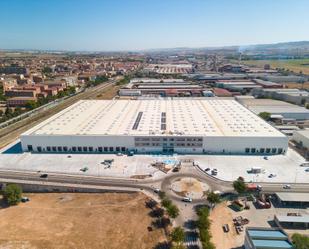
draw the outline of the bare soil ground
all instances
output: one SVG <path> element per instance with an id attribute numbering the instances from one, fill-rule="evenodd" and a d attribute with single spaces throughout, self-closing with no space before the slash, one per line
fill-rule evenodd
<path id="1" fill-rule="evenodd" d="M 117 94 L 119 90 L 122 86 L 118 85 L 115 85 L 111 86 L 107 88 L 106 88 L 104 92 L 99 94 L 94 98 L 96 99 L 110 99 L 114 98 Z"/>
<path id="2" fill-rule="evenodd" d="M 225 202 L 221 203 L 214 208 L 210 214 L 211 225 L 210 229 L 212 236 L 212 240 L 216 247 L 216 248 L 221 249 L 227 249 L 236 248 L 240 247 L 243 243 L 243 236 L 237 234 L 233 224 L 232 210 L 231 209 L 227 207 L 227 203 Z M 230 229 L 229 233 L 224 233 L 222 226 L 225 224 L 228 224 Z"/>
<path id="3" fill-rule="evenodd" d="M 288 60 L 250 60 L 246 61 L 244 60 L 241 62 L 247 65 L 263 67 L 265 64 L 269 64 L 273 69 L 278 68 L 283 68 L 288 69 L 296 73 L 298 73 L 301 71 L 305 74 L 309 74 L 309 60 L 307 59 L 292 59 Z"/>
<path id="4" fill-rule="evenodd" d="M 152 219 L 148 214 L 151 210 L 145 207 L 146 196 L 140 193 L 129 194 L 121 193 L 88 194 L 66 193 L 49 193 L 47 194 L 27 194 L 31 201 L 27 203 L 22 203 L 17 206 L 0 209 L 0 249 L 11 249 L 15 248 L 32 249 L 72 249 L 70 248 L 99 249 L 148 249 L 152 248 L 160 241 L 165 241 L 164 231 L 160 228 L 150 232 L 146 228 L 151 225 Z"/>
<path id="5" fill-rule="evenodd" d="M 295 82 L 290 82 L 292 83 L 284 83 L 284 84 L 287 88 L 291 88 L 304 89 L 309 89 L 309 82 L 305 82 L 304 84 Z"/>

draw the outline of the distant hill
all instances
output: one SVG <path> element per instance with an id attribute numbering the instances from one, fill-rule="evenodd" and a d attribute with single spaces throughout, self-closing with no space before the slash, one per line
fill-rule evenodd
<path id="1" fill-rule="evenodd" d="M 205 52 L 226 53 L 237 53 L 239 52 L 251 54 L 280 54 L 292 56 L 296 56 L 309 55 L 309 41 L 295 41 L 291 42 L 284 42 L 269 44 L 242 45 L 242 46 L 237 45 L 233 46 L 204 47 L 196 48 L 184 47 L 172 48 L 152 49 L 144 50 L 144 52 L 155 53 L 169 53 L 173 54 L 178 53 L 187 53 L 201 51 Z"/>
<path id="2" fill-rule="evenodd" d="M 309 41 L 297 41 L 293 42 L 286 42 L 271 44 L 262 44 L 254 45 L 244 46 L 245 48 L 244 50 L 267 50 L 273 50 L 271 49 L 280 50 L 292 50 L 296 49 L 309 50 Z M 240 48 L 243 46 L 237 46 Z"/>

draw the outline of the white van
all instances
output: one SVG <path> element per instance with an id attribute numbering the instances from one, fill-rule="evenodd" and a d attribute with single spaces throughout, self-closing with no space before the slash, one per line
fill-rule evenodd
<path id="1" fill-rule="evenodd" d="M 184 202 L 192 202 L 192 198 L 188 197 L 185 197 L 181 200 Z"/>

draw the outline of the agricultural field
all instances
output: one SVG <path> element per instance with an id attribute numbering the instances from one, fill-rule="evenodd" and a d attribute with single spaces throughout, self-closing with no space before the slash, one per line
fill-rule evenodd
<path id="1" fill-rule="evenodd" d="M 257 66 L 262 67 L 266 64 L 269 64 L 273 69 L 278 68 L 283 68 L 288 69 L 296 73 L 299 73 L 301 70 L 304 74 L 308 74 L 309 76 L 309 59 L 291 59 L 289 60 L 243 60 L 242 63 L 246 65 Z"/>
<path id="2" fill-rule="evenodd" d="M 153 248 L 157 243 L 166 239 L 163 229 L 158 228 L 151 231 L 146 230 L 153 220 L 149 215 L 149 208 L 146 208 L 145 204 L 147 197 L 140 193 L 114 193 L 92 194 L 70 193 L 47 193 L 43 194 L 23 194 L 31 199 L 29 202 L 10 207 L 0 207 L 0 227 L 1 231 L 0 240 L 0 249 L 17 249 L 21 248 L 28 249 L 72 249 L 70 248 L 113 249 L 123 248 L 130 249 L 146 249 Z"/>

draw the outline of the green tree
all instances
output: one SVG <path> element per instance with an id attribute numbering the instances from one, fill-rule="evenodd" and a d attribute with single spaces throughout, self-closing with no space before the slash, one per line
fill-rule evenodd
<path id="1" fill-rule="evenodd" d="M 245 192 L 247 189 L 247 184 L 245 183 L 243 178 L 241 177 L 240 177 L 235 181 L 233 182 L 233 186 L 235 191 L 240 194 Z"/>
<path id="2" fill-rule="evenodd" d="M 184 241 L 185 237 L 185 233 L 183 228 L 181 227 L 175 227 L 171 233 L 171 240 L 176 243 L 178 244 L 182 244 Z"/>
<path id="3" fill-rule="evenodd" d="M 120 80 L 115 84 L 117 85 L 121 85 L 128 84 L 130 82 L 130 78 L 127 74 L 125 77 L 124 75 L 124 78 Z"/>
<path id="4" fill-rule="evenodd" d="M 7 107 L 5 111 L 5 116 L 9 118 L 12 117 L 12 109 L 8 107 Z"/>
<path id="5" fill-rule="evenodd" d="M 16 205 L 20 202 L 22 194 L 22 189 L 19 185 L 13 184 L 8 184 L 5 188 L 3 194 L 4 200 L 10 205 Z"/>
<path id="6" fill-rule="evenodd" d="M 37 107 L 37 103 L 35 101 L 31 100 L 29 101 L 27 101 L 25 105 L 26 108 L 31 110 L 36 108 Z"/>
<path id="7" fill-rule="evenodd" d="M 168 214 L 170 217 L 175 219 L 179 214 L 180 211 L 179 210 L 177 206 L 173 204 L 172 204 L 166 208 L 166 210 Z"/>
<path id="8" fill-rule="evenodd" d="M 271 115 L 271 113 L 267 112 L 262 112 L 258 114 L 262 119 L 266 120 L 266 121 L 270 119 Z"/>
<path id="9" fill-rule="evenodd" d="M 162 206 L 166 208 L 167 208 L 172 205 L 171 199 L 170 201 L 168 198 L 164 198 L 161 202 Z"/>
<path id="10" fill-rule="evenodd" d="M 208 193 L 207 197 L 207 201 L 213 205 L 214 205 L 220 202 L 220 196 L 217 194 L 211 191 L 211 192 Z"/>
<path id="11" fill-rule="evenodd" d="M 44 74 L 48 74 L 52 73 L 52 69 L 49 67 L 44 67 L 42 70 L 42 71 Z"/>
<path id="12" fill-rule="evenodd" d="M 166 193 L 163 191 L 159 191 L 159 197 L 162 201 L 166 196 Z"/>
<path id="13" fill-rule="evenodd" d="M 209 213 L 209 208 L 207 207 L 202 207 L 197 210 L 198 219 L 197 222 L 197 226 L 199 230 L 199 236 L 202 244 L 202 248 L 205 249 L 215 249 L 215 247 L 211 241 L 211 235 L 209 231 L 210 226 Z"/>
<path id="14" fill-rule="evenodd" d="M 307 236 L 296 233 L 292 235 L 292 241 L 295 248 L 296 249 L 308 249 L 309 247 L 309 237 Z"/>

